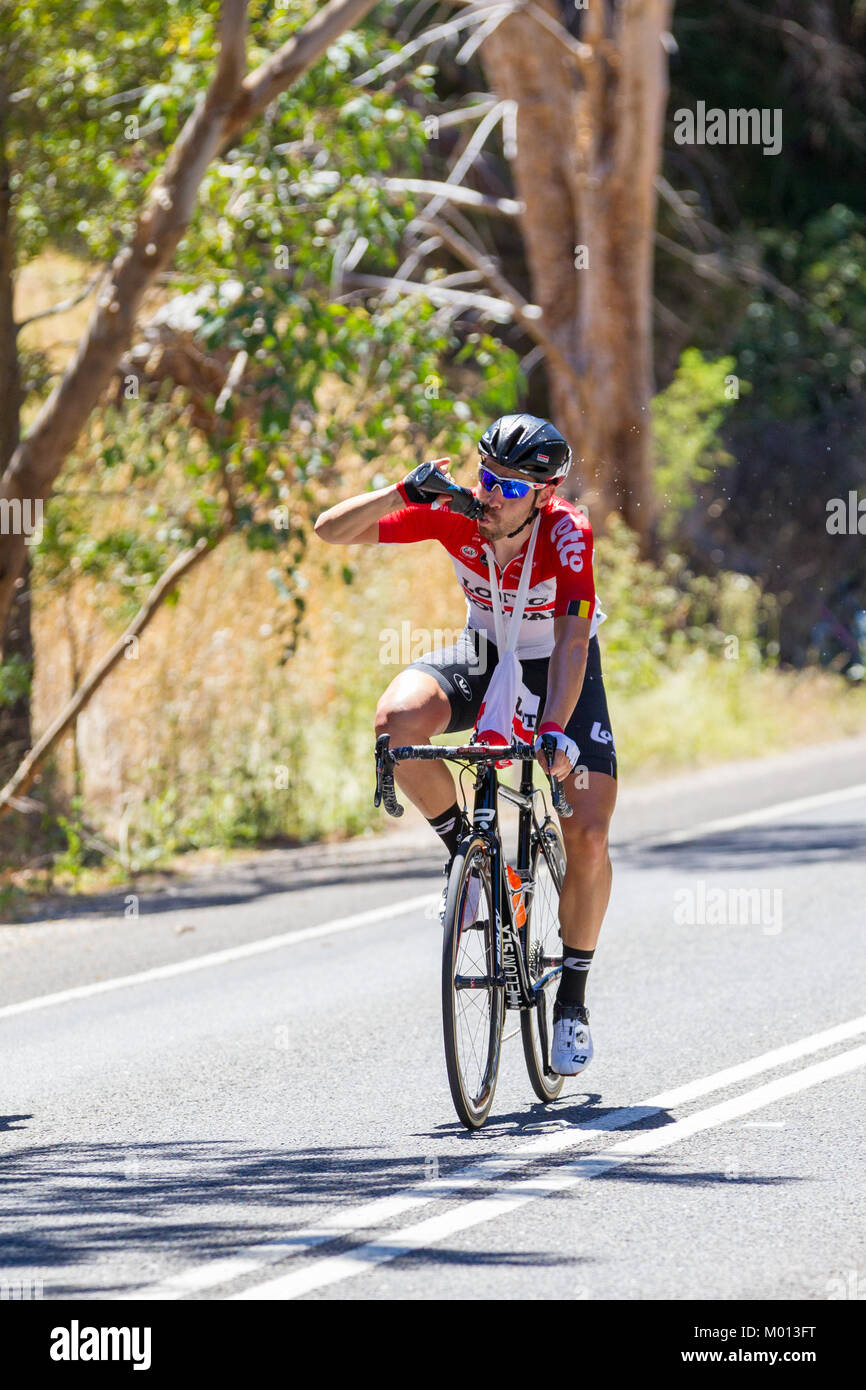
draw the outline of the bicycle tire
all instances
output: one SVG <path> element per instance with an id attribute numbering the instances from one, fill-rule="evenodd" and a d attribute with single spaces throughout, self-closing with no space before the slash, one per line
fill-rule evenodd
<path id="1" fill-rule="evenodd" d="M 530 981 L 535 982 L 552 967 L 543 963 L 543 957 L 561 956 L 561 941 L 559 934 L 558 907 L 565 870 L 565 852 L 560 831 L 551 823 L 544 827 L 541 839 L 536 841 L 531 868 L 535 886 L 527 906 L 527 919 L 523 932 L 524 957 Z M 545 1070 L 549 1058 L 544 1056 L 537 1011 L 543 1005 L 540 1001 L 535 1007 L 521 1010 L 520 1019 L 524 1056 L 533 1091 L 542 1102 L 552 1101 L 560 1094 L 565 1078 Z M 548 1049 L 552 1040 L 553 1024 L 553 1002 L 557 989 L 557 980 L 553 979 L 544 989 L 547 1025 Z"/>
<path id="2" fill-rule="evenodd" d="M 468 1129 L 477 1129 L 485 1122 L 492 1104 L 500 1068 L 504 1012 L 504 985 L 491 983 L 485 987 L 462 989 L 456 986 L 455 977 L 490 978 L 494 959 L 491 875 L 488 849 L 484 840 L 469 838 L 460 844 L 452 868 L 447 891 L 443 942 L 442 997 L 444 1046 L 449 1084 L 457 1116 Z M 474 882 L 479 884 L 477 909 L 473 911 Z"/>

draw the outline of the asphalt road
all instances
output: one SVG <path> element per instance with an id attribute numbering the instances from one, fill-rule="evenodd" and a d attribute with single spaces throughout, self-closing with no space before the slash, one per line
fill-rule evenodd
<path id="1" fill-rule="evenodd" d="M 423 824 L 340 847 L 274 852 L 178 883 L 56 908 L 36 921 L 0 928 L 0 1038 L 2 1045 L 0 1285 L 37 1287 L 45 1298 L 312 1298 L 821 1299 L 866 1296 L 862 1119 L 866 1103 L 866 739 L 624 790 L 614 821 L 614 893 L 588 988 L 597 1060 L 547 1108 L 533 1098 L 517 1037 L 507 1041 L 493 1113 L 483 1131 L 469 1136 L 453 1115 L 442 1053 L 439 984 L 441 931 L 429 907 L 441 884 L 441 856 Z M 732 922 L 752 889 L 754 917 Z"/>

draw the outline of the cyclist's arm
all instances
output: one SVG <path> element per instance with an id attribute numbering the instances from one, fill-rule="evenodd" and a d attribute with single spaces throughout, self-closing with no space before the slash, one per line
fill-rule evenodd
<path id="1" fill-rule="evenodd" d="M 543 713 L 538 722 L 552 721 L 564 729 L 573 713 L 580 695 L 585 674 L 591 625 L 590 618 L 571 615 L 554 617 L 555 645 L 549 661 L 546 699 Z"/>
<path id="2" fill-rule="evenodd" d="M 320 515 L 315 524 L 315 532 L 320 539 L 330 544 L 377 544 L 379 539 L 379 519 L 403 508 L 404 504 L 395 484 L 372 492 L 366 492 L 338 503 Z"/>
<path id="3" fill-rule="evenodd" d="M 584 681 L 592 623 L 596 602 L 593 575 L 593 537 L 589 523 L 575 517 L 572 530 L 567 523 L 558 522 L 552 535 L 555 549 L 556 597 L 554 612 L 554 648 L 549 662 L 547 692 L 544 712 L 538 724 L 550 721 L 565 729 L 576 707 Z M 567 773 L 567 762 L 563 751 L 558 751 L 554 775 L 561 777 Z"/>

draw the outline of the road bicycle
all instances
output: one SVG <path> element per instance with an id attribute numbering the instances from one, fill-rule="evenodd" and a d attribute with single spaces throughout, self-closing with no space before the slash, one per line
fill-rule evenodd
<path id="1" fill-rule="evenodd" d="M 448 879 L 443 940 L 442 999 L 446 1064 L 452 1098 L 460 1120 L 468 1129 L 479 1129 L 490 1113 L 499 1073 L 506 1010 L 518 1011 L 525 1060 L 532 1088 L 542 1103 L 558 1097 L 564 1079 L 550 1068 L 553 1002 L 562 966 L 559 903 L 565 871 L 565 853 L 560 830 L 547 809 L 543 791 L 533 786 L 534 748 L 516 740 L 509 747 L 414 745 L 391 748 L 389 734 L 376 739 L 376 804 L 395 817 L 404 814 L 394 788 L 394 765 L 401 761 L 447 759 L 475 770 L 474 807 L 469 830 L 460 843 Z M 499 795 L 519 808 L 517 858 L 508 866 L 501 839 L 498 812 Z M 519 790 L 499 783 L 496 764 L 502 758 L 522 763 Z M 563 817 L 573 814 L 558 781 L 548 776 L 554 809 Z M 541 741 L 550 766 L 555 755 L 555 739 L 546 734 Z M 539 821 L 537 802 L 545 809 Z"/>

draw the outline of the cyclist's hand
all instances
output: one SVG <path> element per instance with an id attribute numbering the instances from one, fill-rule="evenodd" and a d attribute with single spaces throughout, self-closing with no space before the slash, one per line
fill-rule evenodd
<path id="1" fill-rule="evenodd" d="M 535 741 L 536 757 L 543 770 L 547 773 L 551 773 L 558 780 L 562 781 L 569 775 L 579 758 L 579 749 L 575 742 L 565 734 L 561 727 L 549 720 L 541 725 L 539 734 Z M 549 770 L 547 759 L 543 751 L 542 734 L 550 734 L 556 741 L 556 751 L 552 768 Z"/>
<path id="2" fill-rule="evenodd" d="M 416 481 L 416 475 L 427 468 L 427 464 L 422 464 L 408 474 L 397 486 L 400 494 L 404 501 L 424 505 L 430 505 L 435 509 L 447 504 L 447 499 L 439 493 L 425 491 Z M 444 458 L 431 460 L 450 482 L 455 483 L 449 471 L 450 455 Z"/>

